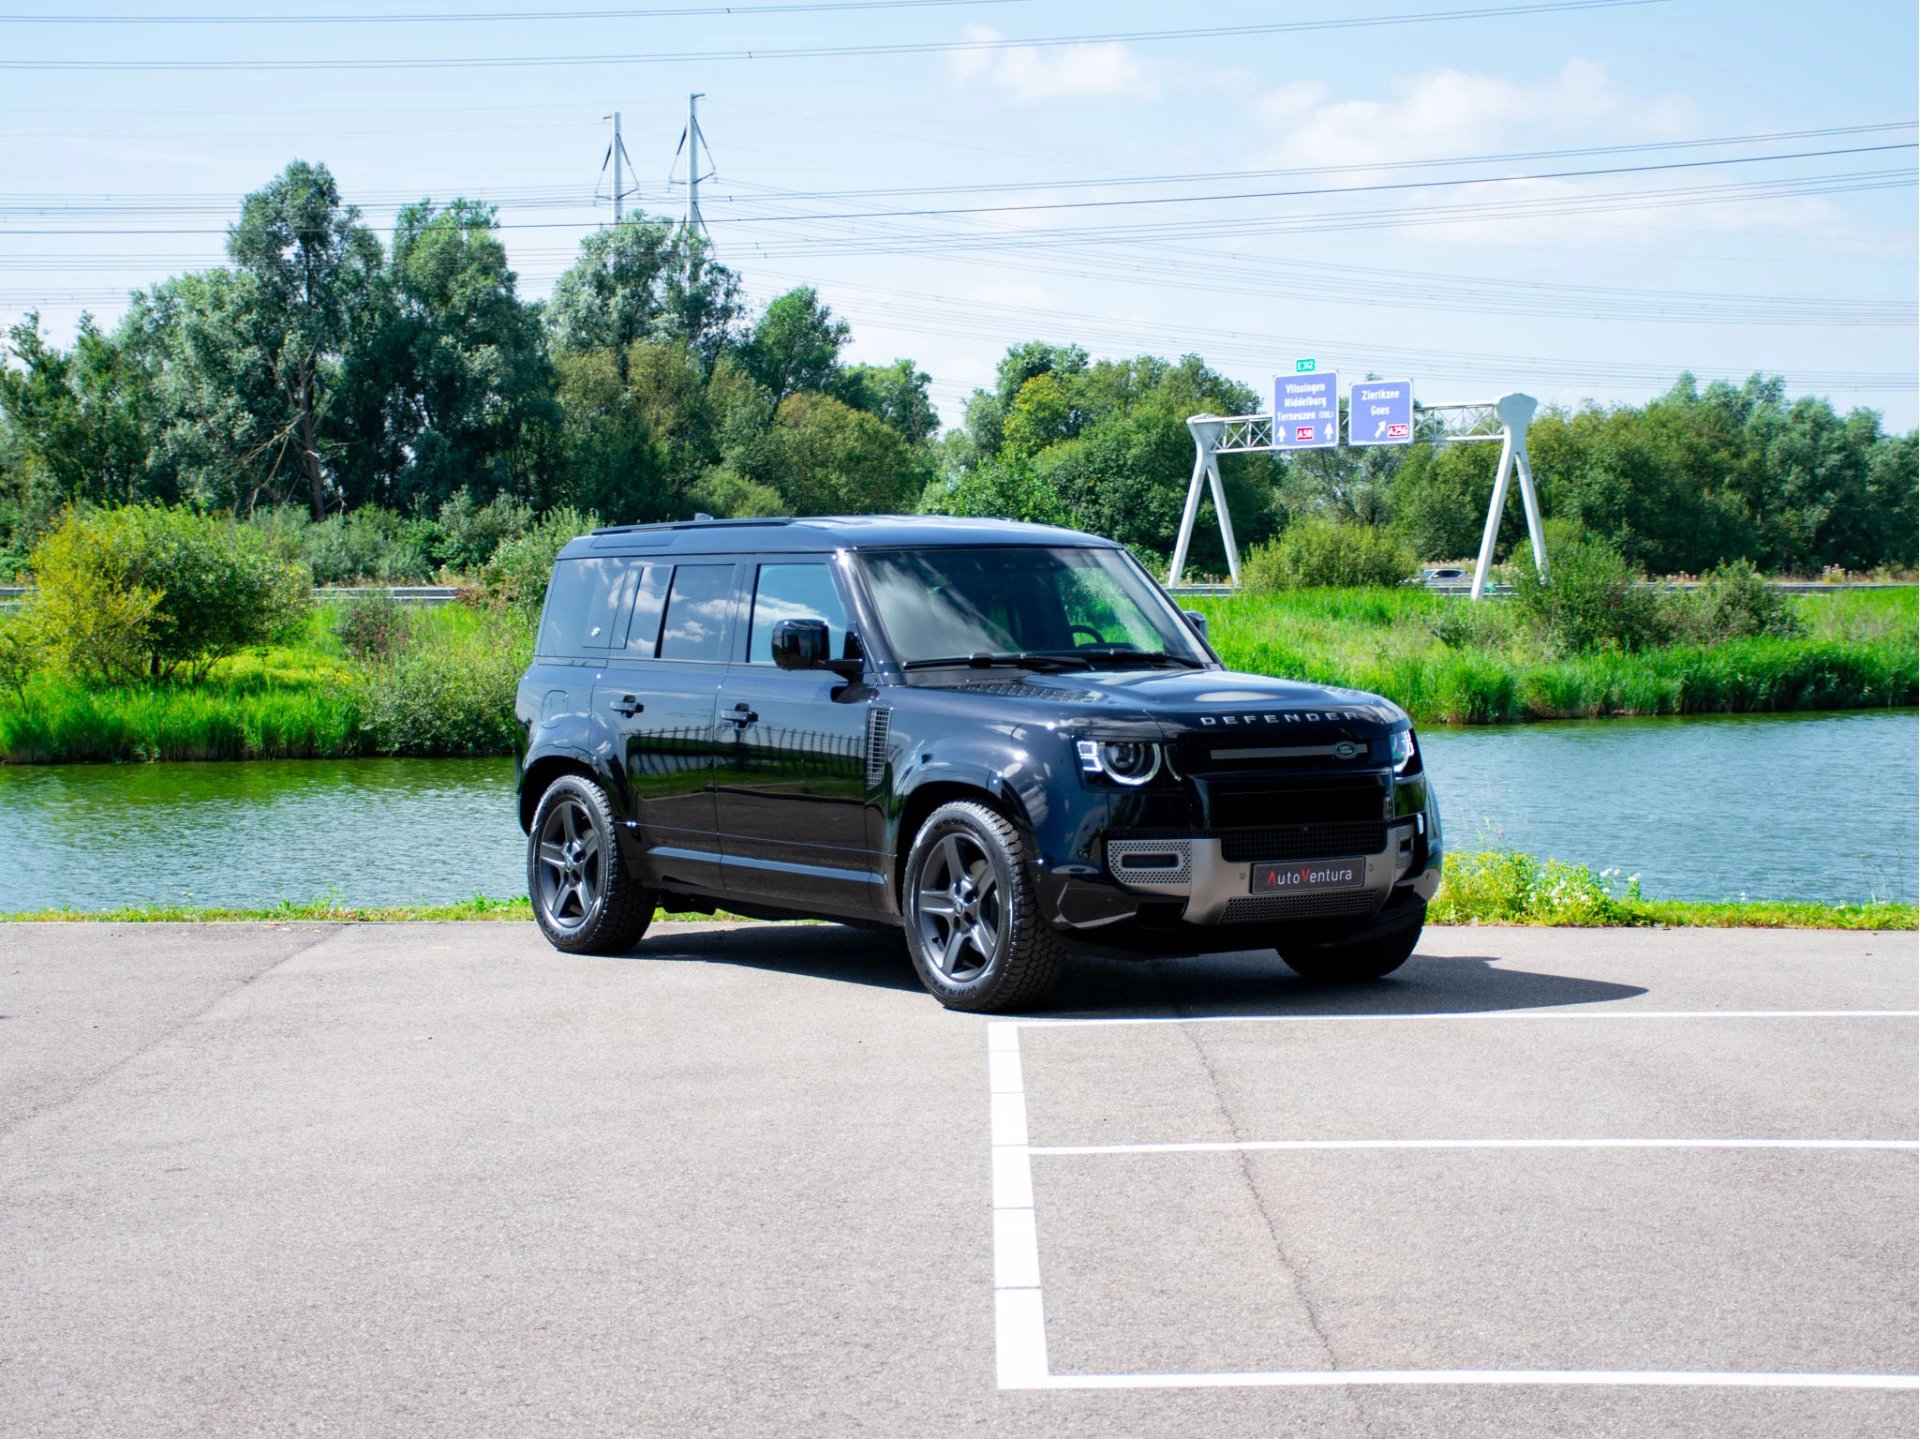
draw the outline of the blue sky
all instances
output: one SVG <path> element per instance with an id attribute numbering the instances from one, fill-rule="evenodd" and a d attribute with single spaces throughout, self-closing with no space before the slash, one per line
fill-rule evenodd
<path id="1" fill-rule="evenodd" d="M 855 324 L 854 359 L 919 361 L 949 422 L 1009 342 L 1080 341 L 1097 355 L 1195 352 L 1259 390 L 1302 354 L 1341 370 L 1411 377 L 1425 402 L 1486 398 L 1518 388 L 1556 402 L 1644 400 L 1679 374 L 1783 373 L 1791 389 L 1880 410 L 1894 429 L 1916 424 L 1914 151 L 1909 147 L 1705 167 L 1698 161 L 1913 144 L 1917 27 L 1911 0 L 1809 6 L 1694 0 L 1285 33 L 955 51 L 954 43 L 1468 10 L 1466 0 L 1376 0 L 1187 6 L 1129 0 L 1006 0 L 806 13 L 560 19 L 556 11 L 698 8 L 691 0 L 392 0 L 390 13 L 540 12 L 544 18 L 405 24 L 39 24 L 18 17 L 49 14 L 242 16 L 371 10 L 299 0 L 275 7 L 222 0 L 9 0 L 0 6 L 0 66 L 57 61 L 62 69 L 0 69 L 0 324 L 37 307 L 63 340 L 83 307 L 110 322 L 129 288 L 217 261 L 236 200 L 297 157 L 328 164 L 378 228 L 405 199 L 493 198 L 525 293 L 541 297 L 606 210 L 591 203 L 611 109 L 620 109 L 642 208 L 679 212 L 667 173 L 693 89 L 717 172 L 702 190 L 715 244 L 757 301 L 805 282 Z M 607 62 L 551 67 L 168 71 L 69 69 L 74 63 L 668 55 L 896 43 L 935 46 L 924 53 Z M 1064 210 L 1007 207 L 1251 193 L 1257 197 Z M 1492 177 L 1653 165 L 1685 169 L 1493 181 Z M 1408 163 L 1493 156 L 1468 165 L 1409 167 Z M 1381 190 L 1444 179 L 1490 183 Z"/>

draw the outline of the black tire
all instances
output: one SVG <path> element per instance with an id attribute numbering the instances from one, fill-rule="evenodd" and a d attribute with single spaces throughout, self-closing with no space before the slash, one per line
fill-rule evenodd
<path id="1" fill-rule="evenodd" d="M 923 984 L 947 1008 L 973 1012 L 994 1012 L 1035 1007 L 1049 996 L 1064 969 L 1065 951 L 1042 917 L 1027 867 L 1028 841 L 1015 825 L 982 803 L 954 802 L 934 810 L 914 837 L 905 870 L 903 900 L 908 948 Z"/>
<path id="2" fill-rule="evenodd" d="M 527 867 L 529 892 L 536 922 L 551 945 L 566 953 L 612 955 L 630 952 L 644 935 L 656 910 L 656 896 L 629 875 L 617 849 L 614 816 L 604 789 L 584 776 L 569 774 L 555 779 L 540 798 L 529 830 Z"/>
<path id="3" fill-rule="evenodd" d="M 1277 951 L 1285 964 L 1303 978 L 1321 983 L 1351 983 L 1377 980 L 1399 968 L 1413 953 L 1423 928 L 1423 922 L 1417 922 L 1398 930 L 1358 942 L 1311 945 L 1281 945 Z"/>

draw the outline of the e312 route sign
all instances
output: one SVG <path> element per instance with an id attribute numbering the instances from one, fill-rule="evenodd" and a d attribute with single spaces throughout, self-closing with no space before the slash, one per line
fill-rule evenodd
<path id="1" fill-rule="evenodd" d="M 1333 372 L 1298 373 L 1277 375 L 1274 382 L 1274 424 L 1273 449 L 1281 451 L 1336 447 L 1338 443 L 1338 375 Z"/>
<path id="2" fill-rule="evenodd" d="M 1405 380 L 1357 382 L 1350 386 L 1347 443 L 1353 446 L 1400 445 L 1412 443 L 1412 382 Z"/>

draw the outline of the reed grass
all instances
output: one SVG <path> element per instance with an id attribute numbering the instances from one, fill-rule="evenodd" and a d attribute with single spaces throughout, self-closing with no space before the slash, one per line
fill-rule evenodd
<path id="1" fill-rule="evenodd" d="M 1469 601 L 1411 590 L 1305 591 L 1199 599 L 1190 603 L 1208 615 L 1213 643 L 1231 668 L 1375 692 L 1394 700 L 1421 723 L 1474 724 L 1599 717 L 1909 707 L 1920 701 L 1920 655 L 1916 651 L 1916 593 L 1909 589 L 1795 597 L 1800 632 L 1791 637 L 1755 636 L 1645 650 L 1558 656 L 1490 610 L 1483 619 L 1460 612 Z M 1441 634 L 1465 637 L 1450 645 Z"/>

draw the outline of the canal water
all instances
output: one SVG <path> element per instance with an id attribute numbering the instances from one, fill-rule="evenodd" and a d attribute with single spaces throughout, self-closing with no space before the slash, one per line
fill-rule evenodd
<path id="1" fill-rule="evenodd" d="M 1920 717 L 1910 711 L 1849 714 L 1589 722 L 1423 732 L 1452 849 L 1508 846 L 1638 876 L 1650 897 L 1916 900 Z M 523 839 L 513 819 L 510 760 L 309 761 L 0 768 L 0 911 L 166 904 L 252 906 L 325 897 L 356 905 L 435 903 L 524 892 Z"/>

